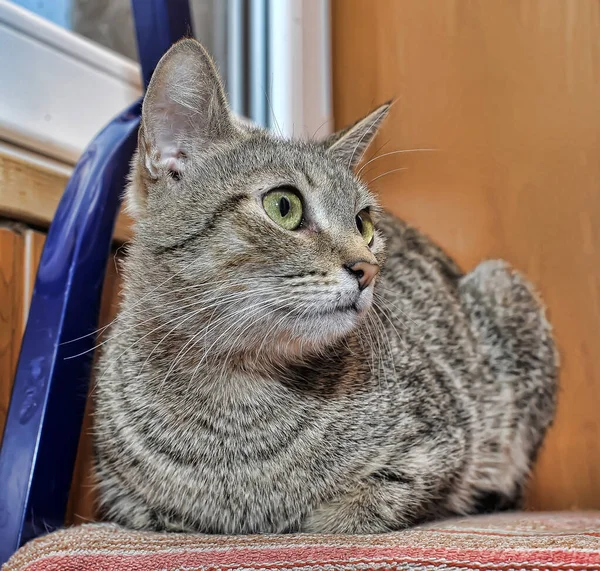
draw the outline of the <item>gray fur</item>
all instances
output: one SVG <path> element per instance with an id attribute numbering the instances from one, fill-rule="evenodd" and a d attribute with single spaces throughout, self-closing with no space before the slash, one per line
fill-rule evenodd
<path id="1" fill-rule="evenodd" d="M 437 517 L 516 507 L 555 407 L 557 356 L 541 303 L 526 280 L 503 261 L 487 261 L 466 276 L 443 251 L 418 231 L 379 209 L 374 197 L 348 167 L 358 141 L 354 128 L 325 143 L 281 140 L 262 130 L 246 127 L 230 118 L 217 76 L 201 46 L 190 40 L 178 44 L 158 67 L 146 98 L 139 152 L 134 161 L 128 201 L 136 220 L 136 233 L 125 262 L 123 303 L 99 364 L 95 414 L 96 470 L 101 506 L 107 518 L 134 528 L 236 533 L 305 531 L 355 533 L 392 531 Z M 292 232 L 278 227 L 263 211 L 260 196 L 269 189 L 283 185 L 296 187 L 303 197 L 306 217 L 302 227 Z M 381 266 L 374 284 L 359 292 L 356 280 L 343 266 L 360 260 Z M 369 207 L 377 229 L 371 249 L 356 228 L 355 215 Z M 182 97 L 192 105 L 186 121 L 164 119 L 182 111 Z M 371 139 L 376 125 L 363 121 L 365 139 Z M 155 101 L 161 101 L 162 115 L 155 113 Z"/>

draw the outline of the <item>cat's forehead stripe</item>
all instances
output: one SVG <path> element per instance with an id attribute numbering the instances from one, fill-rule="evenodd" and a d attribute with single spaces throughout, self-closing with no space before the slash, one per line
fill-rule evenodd
<path id="1" fill-rule="evenodd" d="M 305 171 L 303 171 L 303 173 L 309 186 L 316 189 L 317 185 L 309 173 Z"/>
<path id="2" fill-rule="evenodd" d="M 194 228 L 192 233 L 175 243 L 167 246 L 160 246 L 155 249 L 155 253 L 159 254 L 163 254 L 175 251 L 181 249 L 196 239 L 208 237 L 210 231 L 214 229 L 217 221 L 220 217 L 237 207 L 240 203 L 249 198 L 249 194 L 240 193 L 226 198 L 217 205 L 210 216 L 200 228 Z"/>

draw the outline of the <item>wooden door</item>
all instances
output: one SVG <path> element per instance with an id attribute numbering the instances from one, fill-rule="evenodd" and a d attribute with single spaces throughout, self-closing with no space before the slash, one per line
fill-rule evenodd
<path id="1" fill-rule="evenodd" d="M 600 508 L 600 232 L 600 1 L 590 0 L 332 0 L 334 111 L 337 128 L 352 122 L 379 103 L 394 98 L 390 119 L 372 147 L 380 158 L 368 165 L 362 175 L 378 192 L 384 205 L 401 217 L 422 228 L 449 251 L 467 270 L 484 258 L 502 257 L 526 273 L 539 289 L 548 306 L 562 358 L 561 387 L 557 417 L 539 460 L 529 498 L 531 507 L 543 509 Z M 429 151 L 384 154 L 408 149 L 437 149 Z"/>

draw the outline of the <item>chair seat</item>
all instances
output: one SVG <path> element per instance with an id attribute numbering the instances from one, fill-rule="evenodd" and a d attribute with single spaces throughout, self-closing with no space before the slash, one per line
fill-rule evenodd
<path id="1" fill-rule="evenodd" d="M 172 571 L 285 569 L 290 570 L 376 570 L 399 569 L 410 571 L 463 571 L 467 569 L 521 571 L 600 570 L 600 512 L 529 513 L 525 512 L 454 519 L 395 533 L 361 536 L 299 534 L 295 535 L 218 536 L 130 531 L 111 524 L 89 524 L 64 530 L 36 539 L 19 550 L 4 567 L 3 571 L 110 571 L 117 570 Z"/>

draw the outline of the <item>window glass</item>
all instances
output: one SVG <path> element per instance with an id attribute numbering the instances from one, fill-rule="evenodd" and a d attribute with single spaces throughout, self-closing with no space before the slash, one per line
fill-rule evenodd
<path id="1" fill-rule="evenodd" d="M 9 0 L 14 3 L 58 25 L 81 35 L 132 60 L 137 60 L 136 42 L 131 10 L 131 0 Z M 225 75 L 226 57 L 227 0 L 190 0 L 195 35 L 211 52 Z"/>

